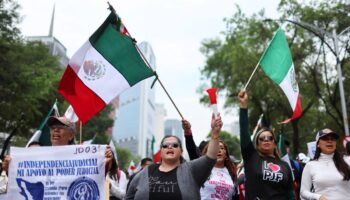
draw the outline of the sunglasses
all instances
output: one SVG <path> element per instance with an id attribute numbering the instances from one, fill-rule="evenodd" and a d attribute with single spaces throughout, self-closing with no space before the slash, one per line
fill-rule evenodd
<path id="1" fill-rule="evenodd" d="M 169 147 L 178 148 L 179 147 L 179 143 L 175 142 L 166 142 L 162 143 L 161 147 L 164 148 L 171 148 Z"/>
<path id="2" fill-rule="evenodd" d="M 272 136 L 261 136 L 257 139 L 260 139 L 258 140 L 262 142 L 266 140 L 269 141 L 273 141 L 274 139 L 274 137 Z"/>

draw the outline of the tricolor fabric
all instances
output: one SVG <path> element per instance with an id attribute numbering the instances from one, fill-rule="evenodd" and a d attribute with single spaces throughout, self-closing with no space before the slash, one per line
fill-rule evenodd
<path id="1" fill-rule="evenodd" d="M 72 106 L 80 121 L 84 123 L 100 111 L 113 99 L 122 92 L 144 79 L 154 75 L 153 70 L 147 66 L 134 45 L 134 40 L 127 36 L 125 27 L 121 29 L 121 20 L 115 13 L 111 13 L 104 22 L 76 53 L 72 56 L 59 84 L 58 91 Z"/>
<path id="2" fill-rule="evenodd" d="M 74 123 L 78 122 L 79 118 L 78 117 L 75 113 L 73 107 L 70 105 L 65 112 L 64 117 L 66 117 L 69 121 Z"/>
<path id="3" fill-rule="evenodd" d="M 284 121 L 281 123 L 288 123 L 293 120 L 301 116 L 302 112 L 299 90 L 297 82 L 295 76 L 295 72 L 291 54 L 286 38 L 282 29 L 280 27 L 275 34 L 267 49 L 265 51 L 259 62 L 267 76 L 272 79 L 275 83 L 279 85 L 287 97 L 290 104 L 293 110 L 293 114 L 291 118 Z"/>
<path id="4" fill-rule="evenodd" d="M 287 163 L 288 163 L 289 167 L 290 167 L 291 173 L 293 177 L 293 181 L 295 179 L 294 176 L 290 160 L 286 150 L 284 137 L 283 134 L 280 134 L 279 136 L 278 147 L 281 154 L 281 159 Z"/>
<path id="5" fill-rule="evenodd" d="M 57 102 L 54 103 L 54 104 L 43 121 L 42 120 L 41 124 L 38 129 L 33 135 L 27 143 L 26 146 L 27 147 L 33 142 L 39 142 L 44 146 L 51 146 L 51 139 L 49 127 L 46 125 L 48 118 L 52 116 L 59 117 L 58 107 L 57 106 Z"/>

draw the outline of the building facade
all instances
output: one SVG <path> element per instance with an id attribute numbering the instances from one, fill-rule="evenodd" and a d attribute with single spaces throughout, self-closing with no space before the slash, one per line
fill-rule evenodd
<path id="1" fill-rule="evenodd" d="M 155 133 L 155 90 L 150 88 L 155 77 L 151 77 L 136 84 L 136 85 L 122 93 L 119 97 L 119 107 L 116 116 L 112 132 L 114 140 L 120 148 L 128 148 L 134 155 L 138 155 L 142 157 L 153 157 L 152 152 L 152 138 Z M 143 42 L 138 45 L 145 57 L 154 70 L 156 65 L 155 58 L 151 45 L 147 42 Z"/>

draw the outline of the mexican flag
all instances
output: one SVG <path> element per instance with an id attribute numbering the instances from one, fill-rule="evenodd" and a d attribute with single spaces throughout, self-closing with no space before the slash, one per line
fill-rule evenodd
<path id="1" fill-rule="evenodd" d="M 54 103 L 54 104 L 43 121 L 42 122 L 38 129 L 33 135 L 29 141 L 27 142 L 26 147 L 28 147 L 30 143 L 35 142 L 39 142 L 44 146 L 51 146 L 51 139 L 49 127 L 46 125 L 48 118 L 52 116 L 59 117 L 58 107 L 57 106 L 57 102 Z"/>
<path id="2" fill-rule="evenodd" d="M 281 155 L 281 160 L 285 161 L 289 166 L 291 171 L 292 177 L 293 175 L 293 179 L 294 181 L 294 176 L 291 164 L 288 153 L 287 152 L 285 145 L 285 140 L 283 134 L 279 134 L 278 147 L 279 150 Z"/>
<path id="3" fill-rule="evenodd" d="M 154 75 L 153 70 L 147 66 L 135 47 L 134 40 L 127 35 L 127 31 L 124 25 L 122 26 L 120 18 L 115 13 L 111 13 L 104 22 L 95 32 L 71 58 L 59 84 L 58 91 L 72 106 L 79 119 L 84 123 L 88 121 L 93 116 L 103 109 L 108 103 L 123 91 L 131 87 L 140 81 Z"/>
<path id="4" fill-rule="evenodd" d="M 297 82 L 295 78 L 295 72 L 291 54 L 286 38 L 282 29 L 280 27 L 275 34 L 267 49 L 265 51 L 259 62 L 259 63 L 266 74 L 277 84 L 281 87 L 287 97 L 290 104 L 293 110 L 293 114 L 291 118 L 284 121 L 281 123 L 288 123 L 292 120 L 297 118 L 301 116 L 302 112 L 299 90 Z"/>

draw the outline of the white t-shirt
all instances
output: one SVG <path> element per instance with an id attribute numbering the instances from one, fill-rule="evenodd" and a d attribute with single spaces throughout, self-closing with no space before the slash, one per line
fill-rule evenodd
<path id="1" fill-rule="evenodd" d="M 226 167 L 222 168 L 218 168 L 214 167 L 208 180 L 204 183 L 204 187 L 201 187 L 200 191 L 201 197 L 202 200 L 231 200 L 234 192 L 234 185 L 231 177 Z"/>
<path id="2" fill-rule="evenodd" d="M 335 166 L 333 159 L 334 154 L 328 155 L 322 153 L 317 161 L 311 161 L 307 163 L 303 171 L 301 185 L 301 199 L 317 200 L 323 195 L 329 200 L 346 200 L 350 199 L 350 181 L 343 181 L 343 177 L 340 173 Z M 350 167 L 350 157 L 344 157 L 344 159 Z M 313 185 L 315 191 L 311 193 L 310 189 Z"/>

